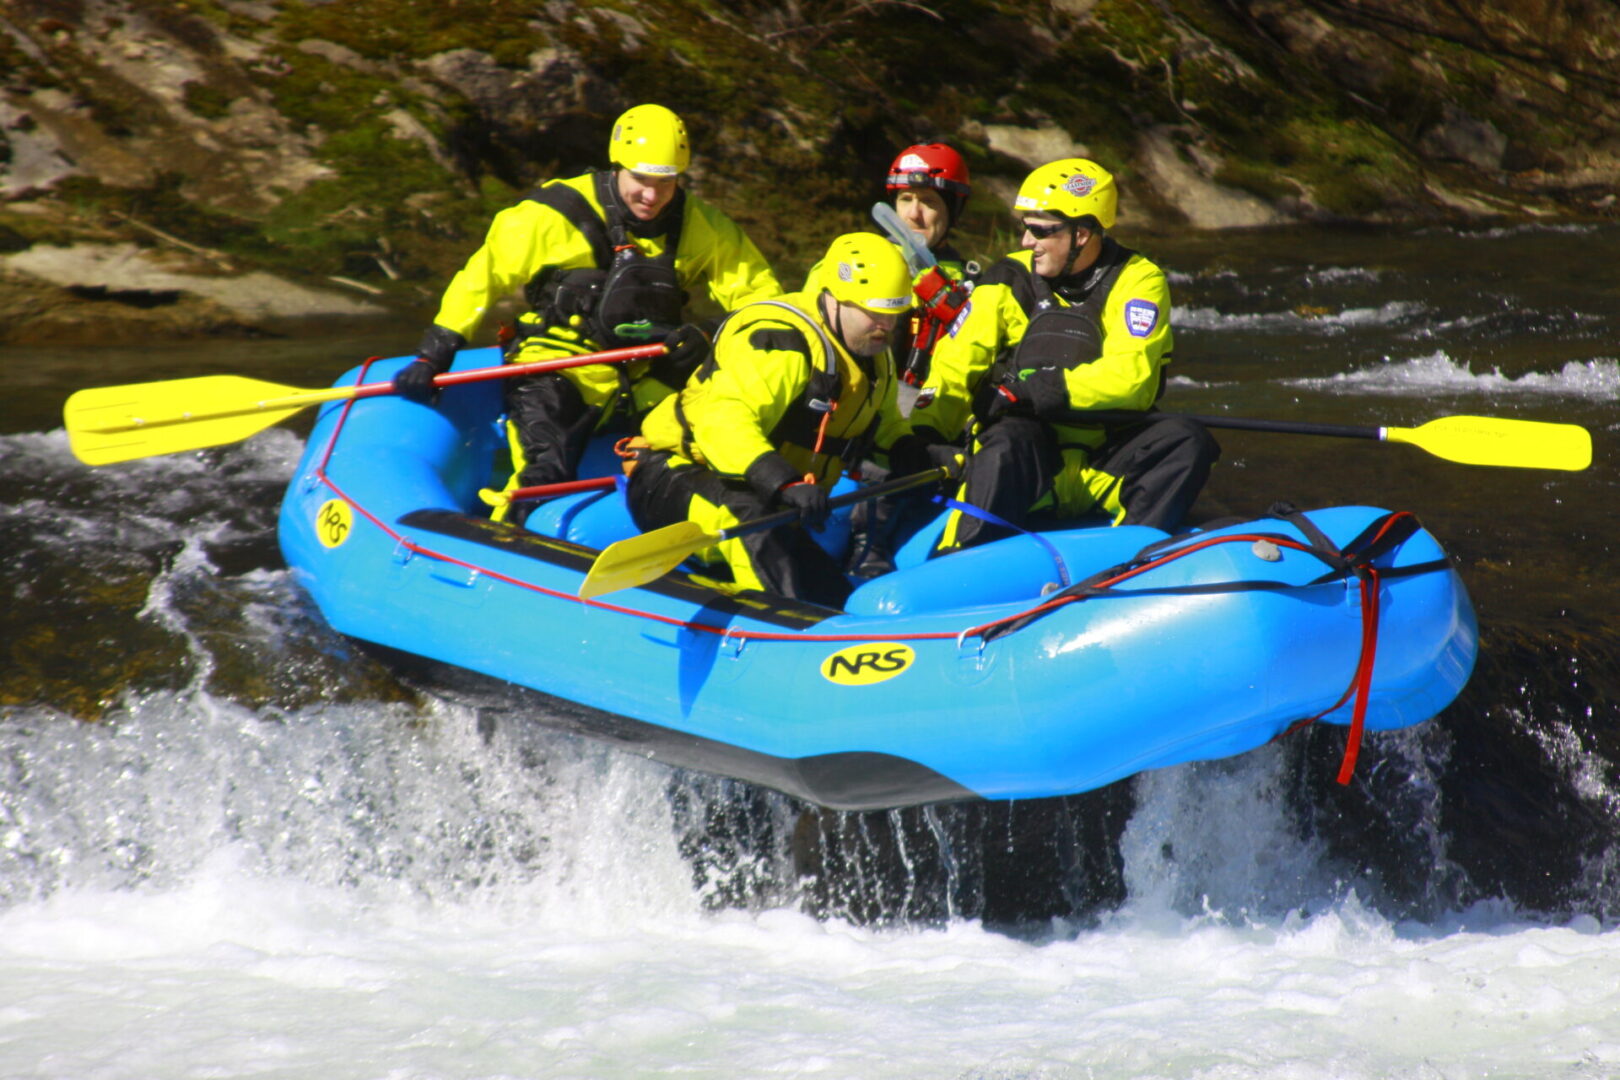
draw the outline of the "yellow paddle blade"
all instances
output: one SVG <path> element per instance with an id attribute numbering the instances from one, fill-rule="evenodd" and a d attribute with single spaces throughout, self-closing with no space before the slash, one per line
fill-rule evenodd
<path id="1" fill-rule="evenodd" d="M 1581 425 L 1471 416 L 1440 417 L 1417 428 L 1384 428 L 1385 441 L 1414 444 L 1436 456 L 1459 463 L 1478 465 L 1554 469 L 1577 471 L 1587 468 L 1592 461 L 1592 445 L 1590 433 Z"/>
<path id="2" fill-rule="evenodd" d="M 244 439 L 290 416 L 308 405 L 355 396 L 356 387 L 304 390 L 240 376 L 221 375 L 86 389 L 72 394 L 64 406 L 64 422 L 74 454 L 87 465 L 98 465 L 219 445 Z"/>
<path id="3" fill-rule="evenodd" d="M 580 587 L 578 595 L 586 599 L 652 582 L 677 567 L 686 557 L 721 541 L 720 535 L 707 532 L 694 521 L 682 521 L 650 532 L 613 543 L 600 553 Z"/>

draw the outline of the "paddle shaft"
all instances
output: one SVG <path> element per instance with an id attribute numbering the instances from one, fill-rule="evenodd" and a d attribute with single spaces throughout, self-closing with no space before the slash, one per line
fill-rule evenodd
<path id="1" fill-rule="evenodd" d="M 184 425 L 202 421 L 264 416 L 263 427 L 310 405 L 334 401 L 375 397 L 395 393 L 392 381 L 306 390 L 241 379 L 255 389 L 293 391 L 263 397 L 231 395 L 229 403 L 198 406 L 186 400 L 174 401 L 150 396 L 156 388 L 183 397 L 175 388 L 231 380 L 235 377 L 220 376 L 81 391 L 69 399 L 64 418 L 70 432 L 105 434 Z M 571 357 L 517 364 L 508 364 L 437 375 L 433 383 L 439 388 L 474 382 L 548 372 L 601 363 L 614 363 L 658 355 L 666 350 L 661 343 Z M 90 397 L 109 403 L 95 409 L 74 410 L 75 403 Z M 119 395 L 131 396 L 140 404 L 128 407 Z M 260 429 L 251 426 L 235 437 L 245 437 Z"/>
<path id="2" fill-rule="evenodd" d="M 1381 442 L 1385 437 L 1386 428 L 1367 425 L 1343 425 L 1156 412 L 1137 412 L 1125 410 L 1076 410 L 1070 413 L 1069 422 L 1077 424 L 1095 424 L 1099 426 L 1120 426 L 1152 420 L 1156 417 L 1168 417 L 1177 416 L 1197 422 L 1206 427 L 1296 434 L 1368 439 Z"/>
<path id="3" fill-rule="evenodd" d="M 1184 417 L 1208 427 L 1365 439 L 1383 443 L 1413 445 L 1441 459 L 1461 464 L 1580 471 L 1590 466 L 1592 459 L 1591 434 L 1581 425 L 1498 417 L 1444 416 L 1415 427 L 1343 425 L 1196 415 Z M 1127 425 L 1179 414 L 1076 410 L 1069 413 L 1066 421 L 1075 424 Z"/>
<path id="4" fill-rule="evenodd" d="M 616 485 L 616 477 L 606 476 L 518 488 L 502 494 L 507 501 L 522 501 L 553 497 L 585 491 L 609 489 Z"/>
<path id="5" fill-rule="evenodd" d="M 830 499 L 828 503 L 829 511 L 947 479 L 952 475 L 948 469 L 941 467 L 872 484 Z M 800 519 L 800 512 L 795 508 L 775 512 L 722 529 L 711 538 L 716 543 L 795 522 Z"/>
<path id="6" fill-rule="evenodd" d="M 665 352 L 665 345 L 659 344 L 629 347 L 578 356 L 516 364 L 504 364 L 491 367 L 439 374 L 434 379 L 434 386 L 440 389 L 461 384 L 550 372 L 595 364 L 615 363 L 655 356 Z M 300 392 L 281 399 L 270 399 L 256 403 L 256 410 L 267 410 L 334 400 L 369 398 L 394 393 L 393 382 L 389 380 L 350 387 L 335 387 L 328 390 Z"/>

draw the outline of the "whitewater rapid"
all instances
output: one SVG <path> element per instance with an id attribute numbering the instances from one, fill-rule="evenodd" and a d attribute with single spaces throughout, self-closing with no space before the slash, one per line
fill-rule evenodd
<path id="1" fill-rule="evenodd" d="M 284 1077 L 355 1078 L 690 1076 L 1096 1078 L 1325 1080 L 1613 1076 L 1620 1062 L 1620 932 L 1587 917 L 1529 919 L 1496 902 L 1426 923 L 1391 921 L 1342 888 L 1331 860 L 1295 826 L 1279 794 L 1285 757 L 1269 747 L 1234 762 L 1149 773 L 1122 846 L 1130 899 L 1092 925 L 1053 924 L 1016 938 L 963 919 L 928 928 L 879 929 L 813 919 L 790 908 L 706 911 L 692 868 L 678 853 L 667 792 L 684 780 L 667 768 L 532 728 L 480 733 L 470 710 L 443 705 L 425 720 L 404 710 L 332 708 L 268 717 L 191 692 L 143 700 L 114 726 L 0 724 L 0 753 L 12 799 L 0 832 L 11 902 L 0 915 L 0 1076 L 33 1078 Z"/>
<path id="2" fill-rule="evenodd" d="M 792 849 L 805 808 L 774 794 L 689 775 L 554 731 L 524 704 L 424 695 L 323 625 L 275 553 L 274 510 L 302 444 L 285 426 L 234 446 L 90 471 L 73 461 L 57 419 L 61 400 L 93 371 L 102 384 L 230 369 L 314 386 L 373 350 L 373 342 L 147 344 L 8 356 L 0 445 L 0 563 L 10 593 L 0 623 L 10 664 L 0 700 L 0 1077 L 28 1080 L 435 1080 L 657 1076 L 1084 1080 L 1593 1080 L 1620 1075 L 1620 797 L 1616 774 L 1612 439 L 1618 434 L 1614 229 L 1538 227 L 1400 234 L 1319 231 L 1223 236 L 1172 255 L 1177 350 L 1167 408 L 1339 423 L 1416 424 L 1449 412 L 1585 423 L 1597 438 L 1598 462 L 1583 475 L 1460 469 L 1403 448 L 1232 434 L 1210 494 L 1218 500 L 1373 500 L 1421 512 L 1457 557 L 1481 610 L 1483 660 L 1464 704 L 1420 729 L 1369 736 L 1352 790 L 1330 786 L 1342 742 L 1311 732 L 1234 759 L 1146 773 L 1119 789 L 1117 832 L 1081 829 L 1107 800 L 851 818 L 846 832 L 873 845 L 812 881 Z M 822 889 L 869 890 L 815 919 Z M 994 882 L 1004 919 L 979 919 Z"/>

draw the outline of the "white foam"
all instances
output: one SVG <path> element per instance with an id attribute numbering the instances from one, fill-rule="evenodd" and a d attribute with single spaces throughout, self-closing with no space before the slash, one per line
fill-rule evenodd
<path id="1" fill-rule="evenodd" d="M 1229 314 L 1211 307 L 1188 307 L 1174 309 L 1171 322 L 1174 328 L 1212 331 L 1246 331 L 1312 333 L 1330 336 L 1344 333 L 1351 329 L 1398 324 L 1415 319 L 1427 309 L 1422 303 L 1408 301 L 1391 301 L 1374 308 L 1352 308 L 1318 311 L 1308 308 L 1294 310 Z"/>
<path id="2" fill-rule="evenodd" d="M 1537 926 L 1498 904 L 1425 923 L 1393 923 L 1373 909 L 1288 808 L 1289 757 L 1279 748 L 1144 775 L 1122 848 L 1130 899 L 1095 927 L 1055 926 L 1044 940 L 1015 940 L 958 918 L 939 928 L 883 930 L 815 920 L 787 906 L 703 913 L 702 888 L 676 848 L 667 769 L 508 718 L 486 739 L 467 709 L 429 700 L 424 707 L 329 704 L 294 713 L 255 713 L 190 690 L 132 699 L 110 725 L 83 725 L 44 716 L 0 722 L 0 759 L 11 764 L 0 843 L 13 875 L 30 859 L 43 889 L 0 909 L 0 984 L 17 992 L 0 1014 L 0 1075 L 121 1078 L 270 1075 L 362 1080 L 384 1076 L 556 1076 L 1163 1077 L 1354 1080 L 1431 1075 L 1599 1075 L 1620 1065 L 1620 934 L 1589 919 Z M 1400 791 L 1421 788 L 1427 751 L 1407 731 L 1378 736 L 1378 760 L 1410 774 Z"/>
<path id="3" fill-rule="evenodd" d="M 1525 222 L 1511 225 L 1474 230 L 1448 229 L 1441 230 L 1447 238 L 1465 241 L 1498 241 L 1504 239 L 1538 235 L 1565 236 L 1583 236 L 1595 233 L 1601 227 L 1591 224 L 1547 222 Z M 1425 235 L 1420 231 L 1417 235 Z"/>
<path id="4" fill-rule="evenodd" d="M 1466 364 L 1454 360 L 1442 349 L 1423 356 L 1399 359 L 1386 357 L 1381 363 L 1328 377 L 1283 380 L 1284 385 L 1315 389 L 1336 389 L 1378 394 L 1409 395 L 1415 392 L 1436 391 L 1488 395 L 1497 399 L 1512 396 L 1566 396 L 1612 402 L 1620 391 L 1620 361 L 1609 358 L 1566 362 L 1558 372 L 1530 372 L 1517 376 L 1504 375 L 1499 368 L 1477 374 Z"/>
<path id="5" fill-rule="evenodd" d="M 625 919 L 580 926 L 452 901 L 367 906 L 342 889 L 243 876 L 220 860 L 201 869 L 196 885 L 171 892 L 67 895 L 0 914 L 0 981 L 25 989 L 27 1005 L 0 1016 L 0 1069 L 8 1075 L 92 1075 L 106 1079 L 190 1075 L 611 1077 L 624 1075 L 907 1077 L 923 1076 L 1252 1078 L 1537 1075 L 1599 1076 L 1620 1065 L 1620 992 L 1611 974 L 1620 963 L 1620 934 L 1591 927 L 1512 924 L 1444 935 L 1405 933 L 1349 900 L 1309 918 L 1234 926 L 1204 919 L 1137 921 L 1129 909 L 1106 927 L 1043 943 L 1019 942 L 962 922 L 934 931 L 878 931 L 816 921 L 791 912 L 725 913 L 698 920 Z"/>

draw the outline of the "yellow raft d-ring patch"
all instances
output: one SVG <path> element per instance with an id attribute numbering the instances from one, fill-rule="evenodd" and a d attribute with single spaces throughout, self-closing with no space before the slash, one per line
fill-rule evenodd
<path id="1" fill-rule="evenodd" d="M 827 657 L 820 666 L 821 675 L 835 684 L 849 686 L 860 686 L 876 684 L 898 676 L 910 667 L 915 658 L 915 651 L 909 646 L 896 642 L 882 643 L 862 643 L 845 648 Z"/>
<path id="2" fill-rule="evenodd" d="M 318 509 L 315 519 L 315 528 L 317 536 L 323 546 L 330 549 L 340 546 L 349 537 L 353 524 L 352 512 L 348 503 L 340 499 L 329 499 Z"/>

